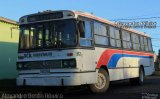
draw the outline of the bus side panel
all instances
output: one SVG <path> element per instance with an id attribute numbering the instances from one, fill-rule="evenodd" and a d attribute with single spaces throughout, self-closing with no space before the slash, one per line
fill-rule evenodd
<path id="1" fill-rule="evenodd" d="M 148 75 L 152 75 L 155 70 L 154 65 L 154 58 L 152 57 L 147 61 L 150 63 L 149 66 L 144 67 L 145 75 L 148 76 Z"/>
<path id="2" fill-rule="evenodd" d="M 154 63 L 151 61 L 150 60 L 153 55 L 154 54 L 141 52 L 129 51 L 122 50 L 112 49 L 96 48 L 97 61 L 98 60 L 97 68 L 100 68 L 102 66 L 107 66 L 109 70 L 109 74 L 110 78 L 111 81 L 116 80 L 126 79 L 130 78 L 134 78 L 139 76 L 139 66 L 143 65 L 145 68 L 146 75 L 152 74 L 153 70 L 150 70 L 145 67 L 149 67 L 151 68 L 154 66 L 150 65 Z"/>
<path id="3" fill-rule="evenodd" d="M 122 68 L 117 68 L 115 69 L 109 69 L 109 72 L 110 76 L 109 74 L 110 78 L 110 81 L 114 81 L 124 79 L 123 70 Z"/>
<path id="4" fill-rule="evenodd" d="M 153 68 L 154 67 L 153 62 L 151 57 L 153 56 L 152 54 L 148 53 L 141 52 L 127 51 L 124 50 L 123 52 L 124 68 L 124 79 L 139 77 L 139 67 L 141 66 L 145 67 L 144 68 L 145 75 L 151 75 L 153 73 L 153 69 L 150 68 Z M 149 67 L 150 69 L 148 69 Z"/>
<path id="5" fill-rule="evenodd" d="M 135 57 L 123 57 L 124 61 L 124 77 L 125 79 L 138 77 L 139 75 L 139 66 L 142 64 L 140 63 L 143 59 Z"/>
<path id="6" fill-rule="evenodd" d="M 110 81 L 124 79 L 123 70 L 123 61 L 121 61 L 117 60 L 117 57 L 114 57 L 115 52 L 116 52 L 120 53 L 120 57 L 122 54 L 122 50 L 111 49 L 107 48 L 108 49 L 104 48 L 99 48 L 97 47 L 95 51 L 96 51 L 97 67 L 95 68 L 100 68 L 102 66 L 106 66 L 108 68 L 110 79 Z"/>
<path id="7" fill-rule="evenodd" d="M 95 53 L 94 54 L 95 50 L 91 50 L 87 49 L 88 50 L 84 49 L 82 49 L 78 51 L 82 53 L 81 60 L 80 60 L 82 65 L 81 68 L 82 71 L 95 71 L 96 70 L 96 66 Z"/>

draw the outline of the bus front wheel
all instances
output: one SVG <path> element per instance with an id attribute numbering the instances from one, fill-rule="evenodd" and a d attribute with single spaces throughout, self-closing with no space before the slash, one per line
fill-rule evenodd
<path id="1" fill-rule="evenodd" d="M 89 85 L 90 90 L 94 93 L 103 93 L 107 91 L 109 87 L 109 75 L 108 74 L 104 69 L 100 69 L 98 73 L 98 79 L 97 83 Z"/>

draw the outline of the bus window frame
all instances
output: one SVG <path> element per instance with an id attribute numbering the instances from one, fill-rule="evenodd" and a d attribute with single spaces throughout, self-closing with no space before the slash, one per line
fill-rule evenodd
<path id="1" fill-rule="evenodd" d="M 77 31 L 78 35 L 78 48 L 89 49 L 93 49 L 95 47 L 94 40 L 95 42 L 93 29 L 94 28 L 93 25 L 93 20 L 92 19 L 81 16 L 78 16 L 77 21 L 77 29 L 78 33 Z M 80 21 L 84 21 L 82 22 L 89 21 L 90 21 L 91 33 L 92 36 L 91 39 L 89 39 L 91 42 L 91 46 L 84 46 L 80 45 L 80 41 L 81 37 L 80 38 L 80 33 L 78 25 L 79 20 Z M 85 39 L 85 38 L 84 37 L 84 39 Z"/>
<path id="2" fill-rule="evenodd" d="M 79 48 L 79 44 L 78 39 L 79 38 L 78 35 L 79 33 L 78 32 L 77 19 L 73 18 L 74 19 L 62 19 L 65 20 L 73 20 L 75 24 L 75 37 L 76 35 L 75 40 L 76 41 L 75 46 L 71 47 L 57 48 L 46 48 L 45 46 L 41 47 L 37 47 L 37 45 L 35 48 L 23 49 L 20 48 L 20 42 L 19 44 L 18 51 L 19 52 L 24 52 L 28 51 L 29 52 L 44 51 L 57 50 L 57 49 L 61 50 L 66 49 L 75 49 Z M 54 25 L 51 23 L 54 23 L 52 22 L 57 20 L 50 20 L 52 21 L 45 21 L 33 23 L 28 24 L 24 24 L 20 25 L 20 30 L 22 26 L 23 27 L 29 27 L 33 26 L 37 27 L 39 24 L 43 25 L 43 28 L 46 26 L 44 26 L 45 24 Z M 21 43 L 21 37 L 20 35 L 19 37 L 19 43 L 20 41 Z M 44 31 L 46 30 L 43 29 L 43 34 L 44 36 Z M 43 46 L 44 44 L 44 40 L 43 41 Z M 19 34 L 21 35 L 21 33 Z M 44 39 L 44 37 L 42 38 Z M 51 29 L 51 26 L 50 27 Z M 37 34 L 37 31 L 36 32 Z"/>
<path id="3" fill-rule="evenodd" d="M 94 40 L 94 44 L 97 46 L 109 47 L 110 46 L 109 35 L 109 26 L 108 26 L 105 24 L 101 22 L 97 21 L 93 21 L 93 26 Z M 100 34 L 96 34 L 95 31 L 94 26 L 95 28 L 95 23 L 97 23 L 104 26 L 106 30 L 106 36 Z M 96 37 L 94 36 L 106 37 L 108 40 L 108 45 L 98 44 L 97 44 L 95 39 Z"/>
<path id="4" fill-rule="evenodd" d="M 128 50 L 132 50 L 133 49 L 133 45 L 131 35 L 132 33 L 128 31 L 124 30 L 122 30 L 121 34 L 122 38 L 121 36 L 122 40 L 122 41 L 123 49 Z M 128 42 L 130 44 L 130 48 L 127 47 L 127 48 L 124 47 L 124 43 L 123 42 L 126 42 L 126 47 Z M 126 34 L 129 34 L 130 41 L 126 40 L 127 39 L 127 35 Z M 125 34 L 125 37 L 126 37 L 124 41 L 124 39 L 123 35 Z"/>
<path id="5" fill-rule="evenodd" d="M 147 50 L 149 51 L 147 51 L 143 50 L 145 51 L 141 50 L 140 40 L 140 36 L 146 37 L 146 36 L 132 32 L 128 31 L 129 30 L 125 30 L 122 28 L 118 28 L 109 24 L 99 21 L 94 19 L 88 18 L 81 16 L 80 15 L 78 19 L 83 21 L 84 20 L 90 20 L 92 24 L 93 39 L 94 41 L 93 47 L 97 47 L 108 48 L 118 49 L 123 50 L 133 51 L 140 52 L 149 52 L 153 53 L 152 41 L 151 43 L 152 51 Z M 108 45 L 104 45 L 96 44 L 95 41 L 94 25 L 94 24 L 94 22 L 97 22 L 102 24 L 106 26 L 107 31 L 108 35 L 108 42 L 109 44 Z M 112 27 L 119 30 L 120 38 L 119 40 L 121 41 L 121 47 L 113 46 L 111 46 L 110 35 L 110 27 Z M 129 33 L 130 37 L 130 39 L 131 41 L 130 40 L 131 48 L 130 49 L 126 48 L 123 47 L 123 42 L 122 31 L 125 31 Z M 139 44 L 139 50 L 135 49 L 133 49 L 133 43 L 132 34 L 136 34 L 139 40 L 139 42 L 135 44 Z M 148 39 L 151 37 L 147 37 L 147 45 L 148 43 Z M 84 47 L 87 48 L 92 48 L 90 47 Z M 79 47 L 83 47 L 81 46 L 79 45 Z M 81 35 L 77 36 L 80 37 L 80 36 Z M 78 44 L 80 44 L 79 42 Z"/>
<path id="6" fill-rule="evenodd" d="M 151 47 L 151 51 L 149 49 L 149 52 L 154 52 L 153 51 L 152 41 L 150 37 L 146 38 L 148 39 L 147 42 L 149 39 Z"/>
<path id="7" fill-rule="evenodd" d="M 110 24 L 109 29 L 109 39 L 110 45 L 108 45 L 112 48 L 119 49 L 123 49 L 122 40 L 122 34 L 121 29 L 114 26 L 111 26 Z M 110 36 L 110 29 L 113 28 L 114 30 L 114 38 Z M 119 39 L 116 38 L 116 36 L 115 31 L 118 30 L 119 35 Z M 112 46 L 111 43 L 111 39 L 114 39 L 115 43 L 115 46 Z M 120 43 L 120 47 L 117 46 L 117 40 L 119 40 L 121 44 Z"/>
<path id="8" fill-rule="evenodd" d="M 131 36 L 132 48 L 132 50 L 139 51 L 141 51 L 140 39 L 140 35 L 136 33 L 133 33 L 132 31 Z M 133 37 L 134 35 L 137 36 L 138 40 L 138 42 L 133 41 Z M 139 49 L 135 48 L 134 49 L 134 44 L 138 44 L 139 45 Z"/>

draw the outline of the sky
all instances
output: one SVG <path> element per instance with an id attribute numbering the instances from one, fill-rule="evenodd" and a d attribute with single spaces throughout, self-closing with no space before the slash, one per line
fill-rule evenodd
<path id="1" fill-rule="evenodd" d="M 18 21 L 20 17 L 26 15 L 39 12 L 39 11 L 50 10 L 75 10 L 87 12 L 92 13 L 97 16 L 110 20 L 121 19 L 129 19 L 146 18 L 150 18 L 152 19 L 130 20 L 120 20 L 118 21 L 125 22 L 134 22 L 132 21 L 138 22 L 147 21 L 152 22 L 156 22 L 157 27 L 156 28 L 148 29 L 139 29 L 135 28 L 135 29 L 148 34 L 153 38 L 152 43 L 154 51 L 155 51 L 157 55 L 160 48 L 160 22 L 160 18 L 151 18 L 154 17 L 160 17 L 160 8 L 159 3 L 160 5 L 160 0 L 109 0 L 111 1 L 107 0 L 0 0 L 0 16 L 8 18 L 13 20 Z"/>

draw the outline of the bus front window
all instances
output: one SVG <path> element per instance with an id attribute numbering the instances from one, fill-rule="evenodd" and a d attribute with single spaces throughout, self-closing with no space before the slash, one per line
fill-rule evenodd
<path id="1" fill-rule="evenodd" d="M 76 24 L 74 20 L 59 20 L 57 21 L 47 22 L 43 23 L 39 23 L 28 25 L 24 25 L 19 28 L 21 28 L 20 39 L 20 48 L 21 50 L 26 49 L 35 49 L 39 48 L 40 49 L 57 48 L 61 48 L 72 47 L 76 46 Z"/>
<path id="2" fill-rule="evenodd" d="M 29 41 L 30 43 L 29 39 L 30 37 L 28 36 L 30 36 L 28 27 L 24 28 L 25 27 L 21 28 L 20 35 L 21 33 L 20 38 L 21 36 L 20 42 L 21 40 L 20 44 L 20 48 L 23 49 L 29 49 Z"/>

